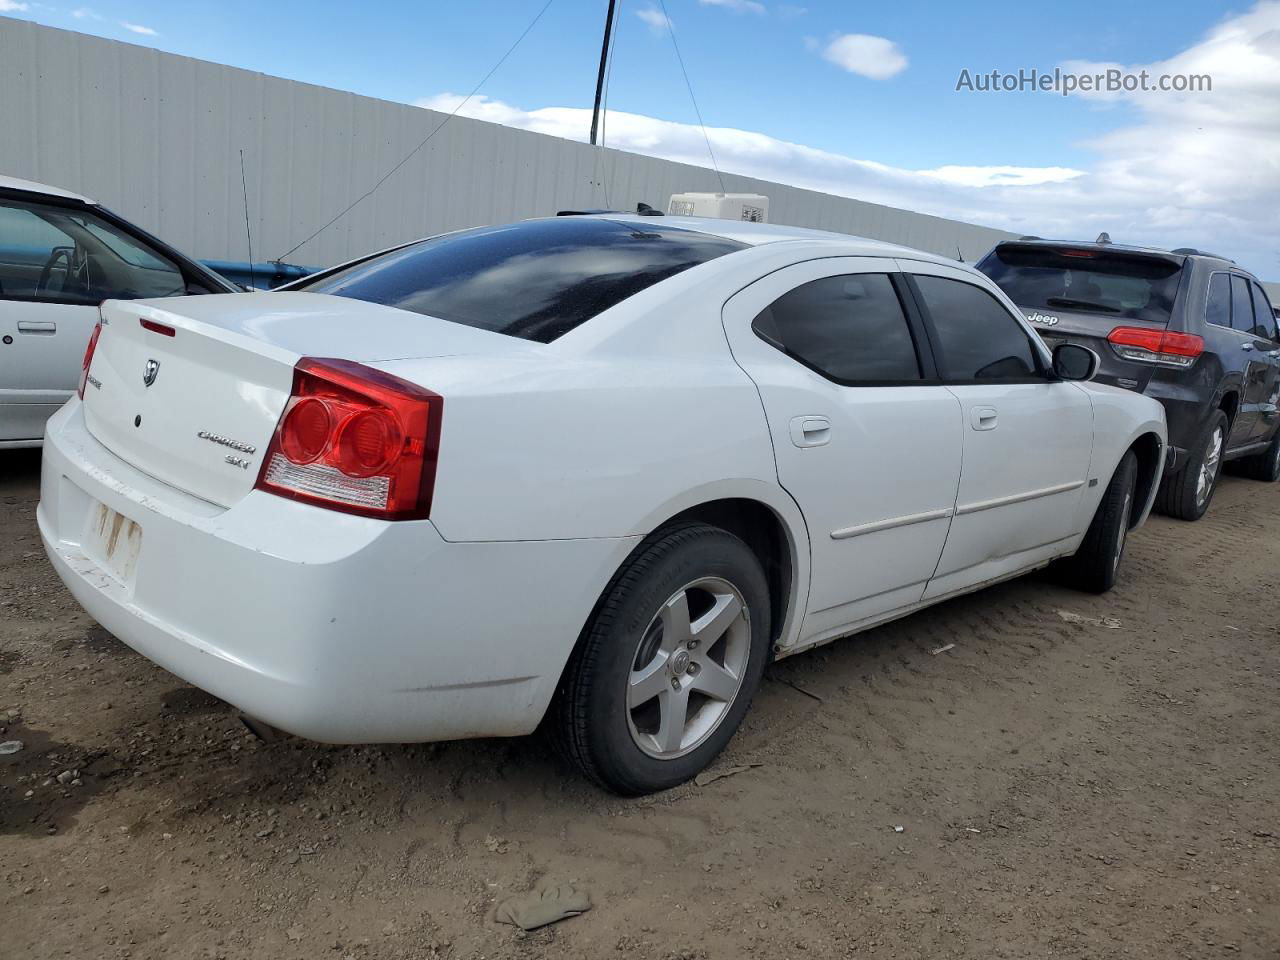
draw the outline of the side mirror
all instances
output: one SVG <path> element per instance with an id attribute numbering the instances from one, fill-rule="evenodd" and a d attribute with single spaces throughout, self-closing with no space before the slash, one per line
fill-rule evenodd
<path id="1" fill-rule="evenodd" d="M 1068 381 L 1088 381 L 1095 375 L 1100 362 L 1098 357 L 1091 349 L 1072 343 L 1062 343 L 1053 350 L 1053 371 L 1060 379 Z"/>

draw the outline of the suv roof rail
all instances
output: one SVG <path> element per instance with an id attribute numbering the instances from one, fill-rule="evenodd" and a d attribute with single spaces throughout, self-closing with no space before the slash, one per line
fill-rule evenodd
<path id="1" fill-rule="evenodd" d="M 1230 258 L 1194 248 L 1186 247 L 1182 247 L 1171 250 L 1172 253 L 1182 255 L 1192 255 L 1210 257 L 1234 264 L 1236 262 Z"/>
<path id="2" fill-rule="evenodd" d="M 1043 238 L 1033 235 L 1025 235 L 1018 238 L 1019 241 L 1035 241 L 1042 240 Z"/>

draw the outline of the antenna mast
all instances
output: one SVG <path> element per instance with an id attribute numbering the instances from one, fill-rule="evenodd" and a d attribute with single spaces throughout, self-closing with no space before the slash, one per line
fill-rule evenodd
<path id="1" fill-rule="evenodd" d="M 611 35 L 614 21 L 616 0 L 609 0 L 595 94 L 590 136 L 590 145 L 596 145 L 600 114 L 602 95 L 606 74 L 606 69 Z"/>

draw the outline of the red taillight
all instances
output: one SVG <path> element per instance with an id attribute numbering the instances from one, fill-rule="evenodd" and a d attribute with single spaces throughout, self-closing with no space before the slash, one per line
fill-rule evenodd
<path id="1" fill-rule="evenodd" d="M 429 515 L 439 443 L 443 399 L 436 394 L 384 372 L 346 360 L 304 358 L 296 364 L 292 394 L 267 451 L 256 488 L 283 496 L 337 510 L 388 519 L 424 519 Z"/>
<path id="2" fill-rule="evenodd" d="M 79 379 L 77 391 L 79 398 L 83 400 L 89 372 L 93 357 L 100 335 L 102 327 L 100 323 L 94 327 L 88 342 L 82 363 L 82 369 Z"/>
<path id="3" fill-rule="evenodd" d="M 364 478 L 377 475 L 393 462 L 404 442 L 398 423 L 386 413 L 378 411 L 365 411 L 349 416 L 344 422 L 337 440 L 338 467 L 349 476 Z"/>
<path id="4" fill-rule="evenodd" d="M 171 338 L 176 336 L 176 328 L 143 318 L 139 318 L 141 327 L 149 331 Z"/>
<path id="5" fill-rule="evenodd" d="M 1198 335 L 1170 332 L 1154 328 L 1116 327 L 1107 337 L 1117 354 L 1128 360 L 1183 368 L 1190 367 L 1204 350 L 1204 339 Z"/>
<path id="6" fill-rule="evenodd" d="M 309 397 L 300 400 L 291 407 L 283 419 L 279 431 L 281 451 L 289 461 L 300 465 L 313 462 L 324 452 L 331 439 L 332 421 L 329 405 L 317 397 Z"/>

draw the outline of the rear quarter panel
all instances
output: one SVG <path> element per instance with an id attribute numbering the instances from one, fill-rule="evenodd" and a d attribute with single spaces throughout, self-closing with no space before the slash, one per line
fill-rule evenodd
<path id="1" fill-rule="evenodd" d="M 768 427 L 756 386 L 732 358 L 720 319 L 724 301 L 762 275 L 801 260 L 845 253 L 841 244 L 801 241 L 746 249 L 695 267 L 638 293 L 533 353 L 503 356 L 486 353 L 428 359 L 387 361 L 376 365 L 439 393 L 444 399 L 441 446 L 431 518 L 448 540 L 507 540 L 629 536 L 648 533 L 685 508 L 722 497 L 750 497 L 766 504 L 782 517 L 807 558 L 807 540 L 798 508 L 779 486 Z"/>
<path id="2" fill-rule="evenodd" d="M 379 367 L 427 386 L 444 397 L 441 439 L 431 518 L 445 539 L 453 541 L 518 540 L 620 537 L 651 532 L 665 510 L 677 511 L 727 489 L 757 489 L 758 495 L 777 500 L 772 450 L 755 387 L 727 356 L 723 358 L 677 359 L 659 356 L 562 360 L 468 357 L 382 363 Z"/>

